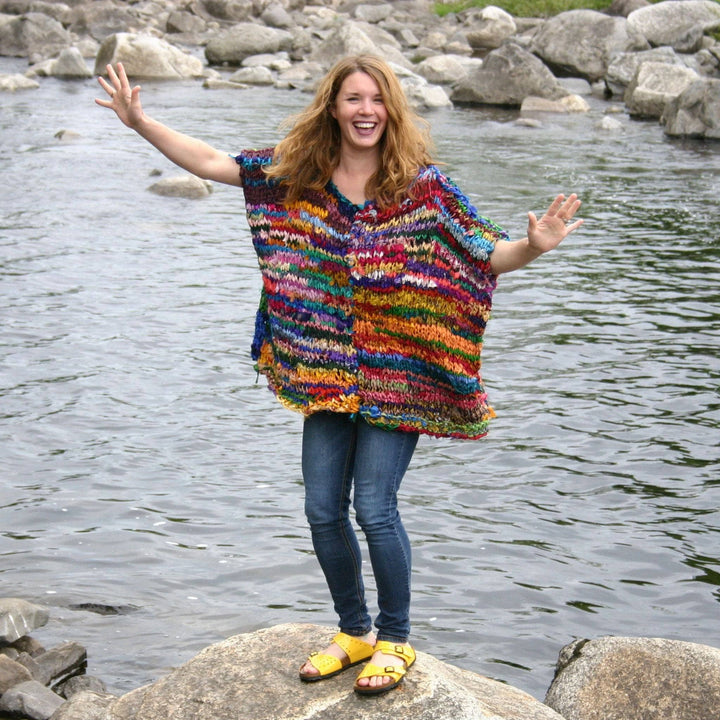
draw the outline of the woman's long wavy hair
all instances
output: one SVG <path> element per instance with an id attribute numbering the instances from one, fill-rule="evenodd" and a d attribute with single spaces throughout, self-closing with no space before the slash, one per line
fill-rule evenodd
<path id="1" fill-rule="evenodd" d="M 388 114 L 387 126 L 380 142 L 380 165 L 365 187 L 366 196 L 375 200 L 381 208 L 398 202 L 409 194 L 411 185 L 420 168 L 432 162 L 432 144 L 426 123 L 410 109 L 404 92 L 395 74 L 385 61 L 372 55 L 359 55 L 346 58 L 337 63 L 323 79 L 311 104 L 301 113 L 288 119 L 286 125 L 291 128 L 285 138 L 276 146 L 273 162 L 266 171 L 268 175 L 279 180 L 286 189 L 286 202 L 297 201 L 304 190 L 325 188 L 340 160 L 341 136 L 339 126 L 331 112 L 342 84 L 348 76 L 357 72 L 366 73 L 377 83 Z"/>

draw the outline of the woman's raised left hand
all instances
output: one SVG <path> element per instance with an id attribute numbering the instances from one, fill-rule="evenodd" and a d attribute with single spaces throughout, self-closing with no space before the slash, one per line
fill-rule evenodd
<path id="1" fill-rule="evenodd" d="M 562 194 L 558 195 L 551 204 L 543 216 L 538 220 L 535 214 L 531 212 L 528 213 L 528 230 L 527 234 L 529 247 L 539 253 L 545 253 L 557 247 L 565 237 L 583 224 L 583 219 L 572 221 L 581 204 L 577 195 L 573 193 L 567 198 Z"/>

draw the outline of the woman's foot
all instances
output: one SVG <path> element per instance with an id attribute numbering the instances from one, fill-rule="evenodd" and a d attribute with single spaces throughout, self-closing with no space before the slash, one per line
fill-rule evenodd
<path id="1" fill-rule="evenodd" d="M 331 644 L 321 653 L 313 653 L 299 671 L 301 679 L 308 681 L 318 680 L 330 677 L 347 668 L 368 659 L 372 653 L 372 648 L 375 644 L 375 634 L 371 632 L 365 635 L 356 637 L 347 635 L 343 633 L 338 633 Z M 335 658 L 339 663 L 334 662 Z"/>
<path id="2" fill-rule="evenodd" d="M 415 653 L 411 646 L 407 643 L 398 644 L 379 640 L 376 644 L 376 650 L 369 662 L 357 678 L 354 688 L 359 694 L 379 694 L 396 687 L 402 680 L 407 670 L 415 661 Z"/>

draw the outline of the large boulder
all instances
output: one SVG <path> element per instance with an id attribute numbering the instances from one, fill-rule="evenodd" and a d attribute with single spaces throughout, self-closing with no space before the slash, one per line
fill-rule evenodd
<path id="1" fill-rule="evenodd" d="M 2 598 L 0 602 L 0 643 L 12 643 L 36 629 L 45 625 L 49 618 L 49 613 L 46 608 L 18 598 Z"/>
<path id="2" fill-rule="evenodd" d="M 36 63 L 55 56 L 64 48 L 72 45 L 72 36 L 59 22 L 44 14 L 31 12 L 17 17 L 7 16 L 0 16 L 0 56 L 27 57 L 30 63 Z"/>
<path id="3" fill-rule="evenodd" d="M 720 650 L 709 646 L 671 640 L 648 638 L 606 637 L 593 640 L 577 640 L 561 650 L 555 677 L 544 701 L 567 720 L 717 720 L 720 703 Z"/>
<path id="4" fill-rule="evenodd" d="M 468 75 L 471 71 L 476 70 L 482 66 L 482 61 L 478 58 L 470 58 L 460 55 L 444 54 L 432 56 L 420 62 L 417 67 L 417 72 L 430 82 L 442 85 L 454 85 Z"/>
<path id="5" fill-rule="evenodd" d="M 612 59 L 621 52 L 645 50 L 649 48 L 647 41 L 640 35 L 631 31 L 626 18 L 609 16 L 593 10 L 572 10 L 561 13 L 545 22 L 533 38 L 530 49 L 558 74 L 584 78 L 590 82 L 594 82 L 603 78 Z"/>
<path id="6" fill-rule="evenodd" d="M 633 79 L 625 92 L 624 100 L 630 115 L 648 118 L 660 118 L 663 114 L 666 103 L 676 97 L 699 77 L 696 72 L 682 65 L 676 65 L 664 63 L 646 62 L 640 65 Z"/>
<path id="7" fill-rule="evenodd" d="M 666 106 L 664 115 L 665 133 L 670 136 L 693 137 L 713 139 L 720 139 L 720 80 L 716 79 L 703 78 L 695 81 Z"/>
<path id="8" fill-rule="evenodd" d="M 668 0 L 640 8 L 630 13 L 627 19 L 629 28 L 645 37 L 652 46 L 670 46 L 679 52 L 693 53 L 699 50 L 702 44 L 703 35 L 720 27 L 720 4 L 711 0 Z"/>
<path id="9" fill-rule="evenodd" d="M 250 23 L 237 23 L 230 28 L 212 38 L 208 43 L 205 49 L 205 55 L 208 62 L 212 65 L 226 65 L 238 66 L 249 56 L 267 53 L 275 53 L 281 50 L 290 51 L 293 40 L 292 35 L 288 31 Z"/>
<path id="10" fill-rule="evenodd" d="M 107 697 L 85 693 L 72 697 L 51 720 L 91 719 L 114 720 L 166 720 L 172 718 L 191 720 L 224 720 L 232 717 L 254 720 L 351 718 L 355 720 L 375 720 L 379 717 L 412 718 L 416 720 L 562 720 L 561 716 L 526 693 L 507 685 L 444 663 L 422 652 L 400 688 L 373 702 L 356 695 L 351 689 L 357 673 L 351 670 L 323 683 L 301 683 L 297 674 L 302 658 L 312 650 L 326 645 L 333 630 L 312 625 L 290 624 L 233 637 L 209 647 L 185 664 L 156 682 L 108 702 Z"/>
<path id="11" fill-rule="evenodd" d="M 481 67 L 472 72 L 458 82 L 451 94 L 451 100 L 458 103 L 499 105 L 519 107 L 527 96 L 535 96 L 557 101 L 569 93 L 538 58 L 515 43 L 509 42 L 488 54 Z"/>
<path id="12" fill-rule="evenodd" d="M 205 69 L 201 60 L 180 50 L 162 39 L 143 34 L 117 33 L 107 38 L 102 44 L 96 58 L 94 73 L 98 75 L 104 74 L 106 65 L 122 62 L 128 75 L 133 78 L 174 79 L 182 79 L 202 76 Z"/>

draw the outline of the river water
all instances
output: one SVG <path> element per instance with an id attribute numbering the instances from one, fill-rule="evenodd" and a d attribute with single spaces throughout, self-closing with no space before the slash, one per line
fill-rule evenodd
<path id="1" fill-rule="evenodd" d="M 248 353 L 259 282 L 239 190 L 219 185 L 205 200 L 166 199 L 147 192 L 153 170 L 176 174 L 171 164 L 95 104 L 97 83 L 44 79 L 39 90 L 1 95 L 0 342 L 0 593 L 46 604 L 52 613 L 49 625 L 33 634 L 47 646 L 74 639 L 89 648 L 89 670 L 119 694 L 154 680 L 216 640 L 284 622 L 335 623 L 304 522 L 299 460 L 301 418 L 281 408 L 256 376 Z M 429 112 L 440 158 L 481 211 L 521 238 L 529 209 L 541 212 L 557 191 L 575 190 L 583 197 L 585 226 L 552 254 L 500 280 L 485 345 L 484 376 L 498 417 L 485 441 L 467 442 L 422 438 L 402 490 L 402 510 L 414 550 L 413 640 L 418 649 L 544 698 L 560 648 L 574 638 L 613 635 L 664 637 L 720 645 L 716 631 L 720 597 L 720 210 L 720 144 L 665 139 L 659 125 L 618 115 L 623 130 L 611 133 L 596 128 L 608 104 L 594 99 L 587 115 L 545 117 L 540 128 L 518 126 L 514 112 L 465 108 Z M 143 101 L 150 114 L 229 151 L 274 143 L 280 120 L 309 101 L 299 91 L 210 91 L 190 82 L 146 84 Z M 53 137 L 64 128 L 78 134 L 72 142 Z M 4 59 L 1 72 L 18 66 Z"/>

